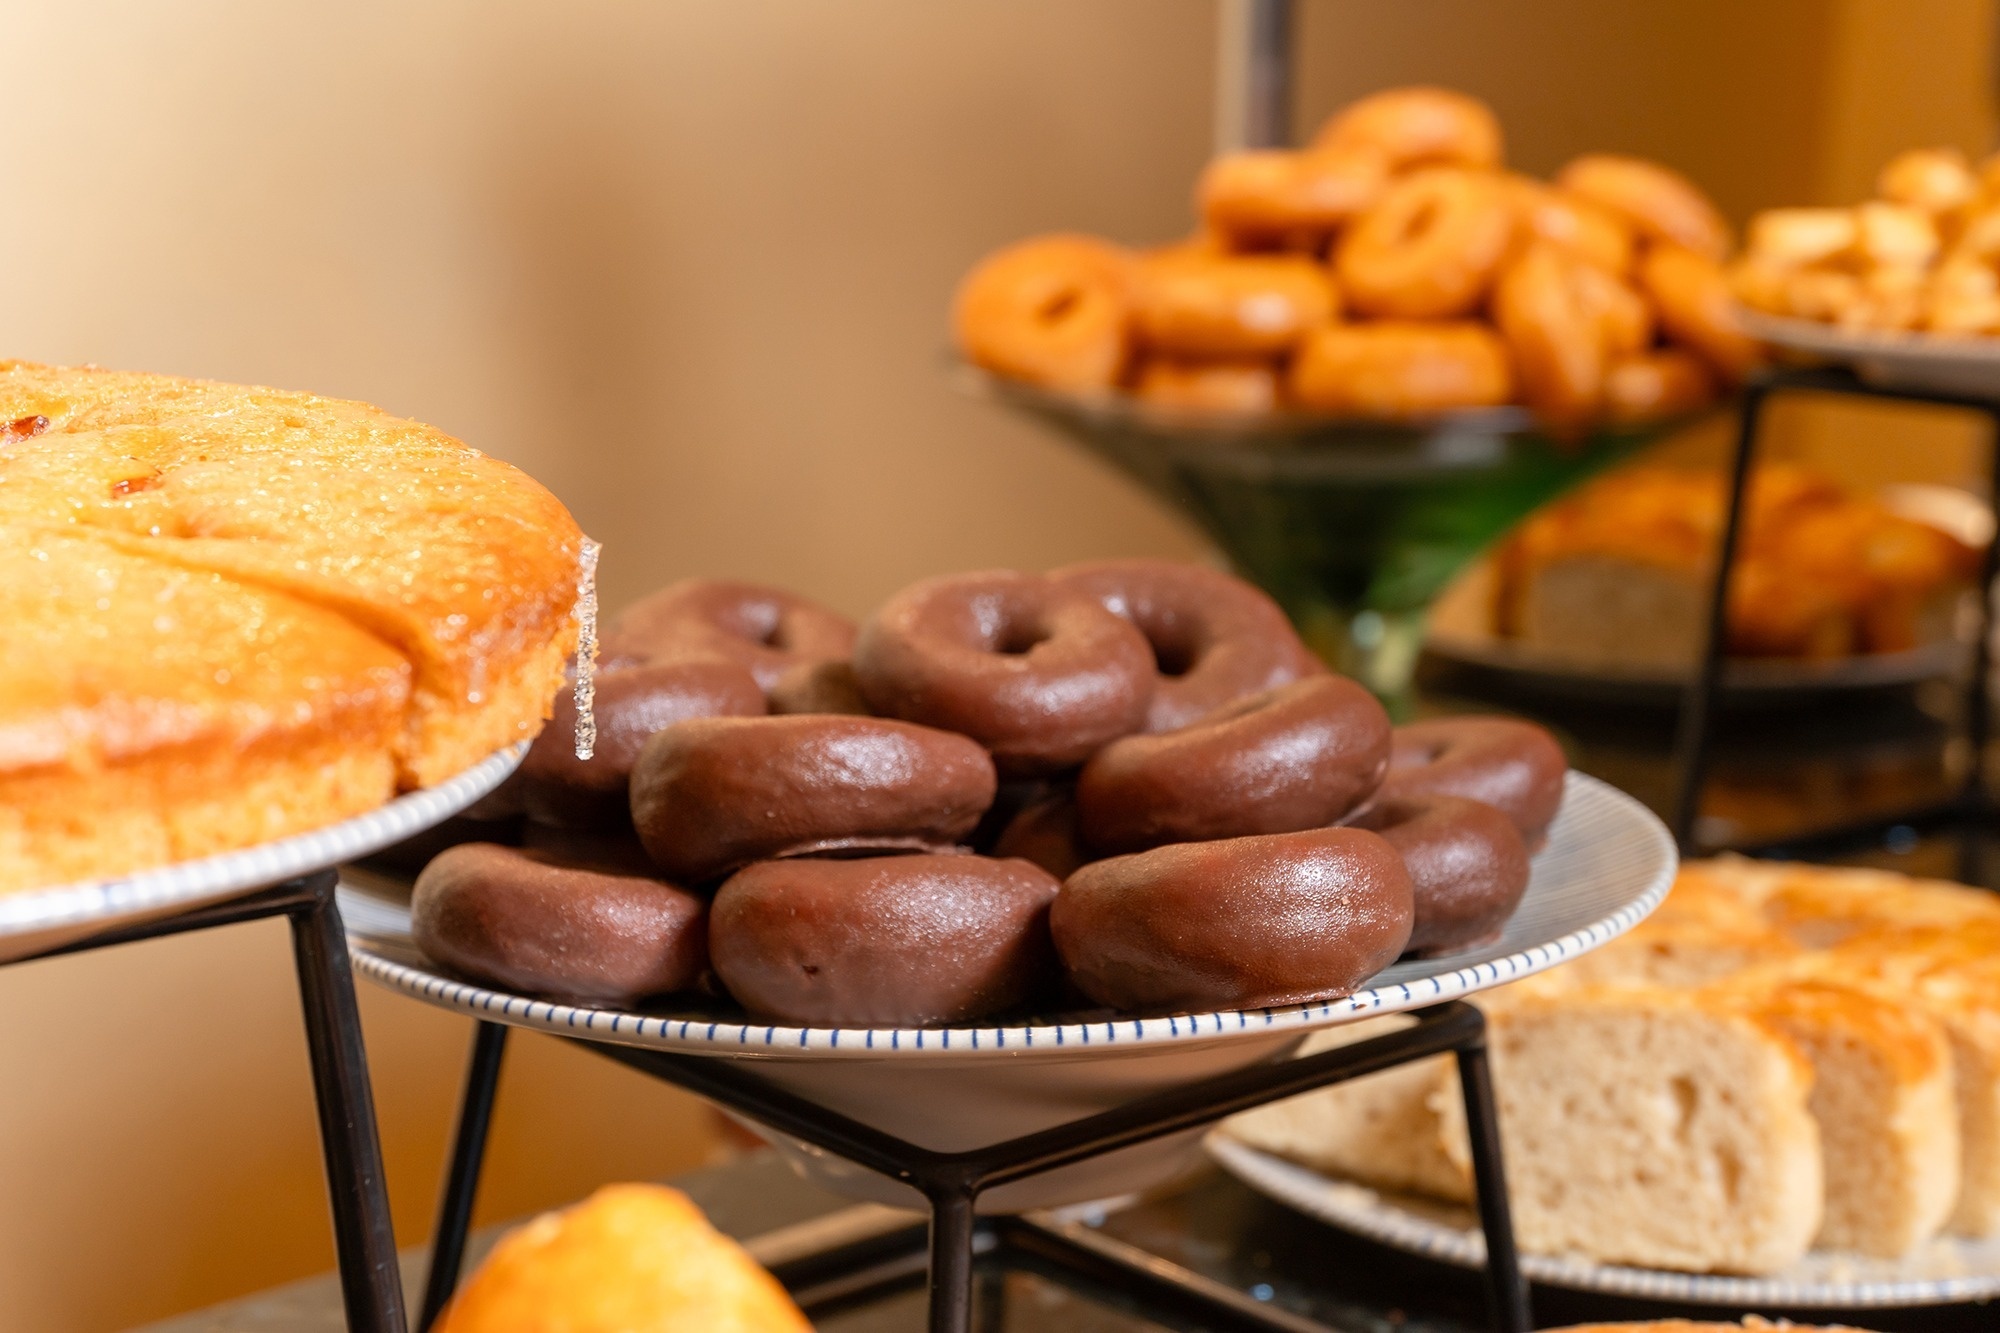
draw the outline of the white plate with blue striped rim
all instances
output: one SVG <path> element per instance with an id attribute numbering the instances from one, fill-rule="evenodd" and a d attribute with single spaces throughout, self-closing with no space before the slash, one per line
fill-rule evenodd
<path id="1" fill-rule="evenodd" d="M 1901 1260 L 1816 1251 L 1783 1271 L 1756 1277 L 1677 1272 L 1598 1263 L 1579 1256 L 1522 1254 L 1522 1268 L 1530 1280 L 1559 1287 L 1620 1297 L 1761 1310 L 1856 1309 L 1952 1304 L 2000 1297 L 2000 1235 L 1979 1240 L 1934 1239 Z M 1218 1130 L 1206 1140 L 1209 1154 L 1250 1187 L 1317 1220 L 1399 1250 L 1462 1268 L 1483 1268 L 1486 1244 L 1469 1208 L 1386 1193 L 1326 1175 L 1247 1145 Z"/>
<path id="2" fill-rule="evenodd" d="M 359 816 L 296 835 L 245 848 L 111 878 L 26 891 L 0 897 L 0 963 L 27 957 L 100 932 L 242 895 L 375 852 L 440 823 L 497 787 L 518 765 L 527 748 L 524 742 L 502 750 L 435 786 L 405 794 Z"/>

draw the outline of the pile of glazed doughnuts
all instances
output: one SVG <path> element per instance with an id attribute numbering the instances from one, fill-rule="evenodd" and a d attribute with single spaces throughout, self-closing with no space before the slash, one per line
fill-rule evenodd
<path id="1" fill-rule="evenodd" d="M 1519 401 L 1557 433 L 1685 415 L 1710 401 L 1757 362 L 1760 350 L 1739 331 L 1720 262 L 1730 247 L 1729 229 L 1711 202 L 1679 173 L 1637 158 L 1592 153 L 1571 161 L 1549 185 L 1503 168 L 1500 127 L 1491 109 L 1471 97 L 1437 88 L 1400 88 L 1372 94 L 1330 118 L 1305 150 L 1240 152 L 1212 160 L 1196 188 L 1202 228 L 1191 240 L 1138 253 L 1089 236 L 1058 234 L 1026 240 L 989 255 L 961 281 L 953 313 L 956 341 L 967 359 L 999 375 L 1078 394 L 1119 391 L 1168 411 L 1244 415 L 1291 409 L 1353 417 L 1408 419 Z"/>
<path id="2" fill-rule="evenodd" d="M 1769 313 L 1825 322 L 1854 330 L 1919 331 L 1953 335 L 2000 335 L 2000 153 L 1975 166 L 1957 149 L 1916 149 L 1899 154 L 1883 168 L 1876 182 L 1877 198 L 1852 208 L 1782 208 L 1765 211 L 1752 220 L 1746 253 L 1729 272 L 1735 292 L 1745 305 Z"/>
<path id="3" fill-rule="evenodd" d="M 1202 567 L 1130 559 L 1034 573 L 987 571 L 930 579 L 896 593 L 861 626 L 781 590 L 706 579 L 678 583 L 633 605 L 608 631 L 596 679 L 596 753 L 577 760 L 568 694 L 514 777 L 477 815 L 519 820 L 504 839 L 449 846 L 418 875 L 411 908 L 416 942 L 436 964 L 503 989 L 603 1003 L 721 990 L 758 1018 L 815 1026 L 918 1026 L 1095 1006 L 1144 1014 L 1279 1005 L 1347 994 L 1403 953 L 1454 951 L 1496 936 L 1526 888 L 1530 857 L 1562 802 L 1566 761 L 1539 727 L 1500 718 L 1437 719 L 1394 730 L 1374 696 L 1311 657 L 1273 601 L 1247 584 Z"/>

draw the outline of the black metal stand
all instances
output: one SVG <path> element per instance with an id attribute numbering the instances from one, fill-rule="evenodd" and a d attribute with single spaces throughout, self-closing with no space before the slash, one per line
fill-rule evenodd
<path id="1" fill-rule="evenodd" d="M 1698 835 L 1700 801 L 1707 773 L 1727 643 L 1727 592 L 1741 546 L 1745 498 L 1765 409 L 1774 394 L 1792 392 L 1831 394 L 1947 406 L 1979 412 L 1995 424 L 1996 456 L 1991 485 L 1996 514 L 2000 512 L 2000 402 L 1945 393 L 1872 387 L 1844 368 L 1770 370 L 1746 385 L 1730 472 L 1726 517 L 1712 582 L 1705 640 L 1697 669 L 1684 695 L 1676 737 L 1677 790 L 1672 829 L 1683 856 L 1703 851 Z M 1988 543 L 1980 581 L 1978 628 L 1962 711 L 1968 752 L 1966 776 L 1958 792 L 1945 802 L 1785 840 L 1783 850 L 1794 855 L 1808 854 L 1814 845 L 1836 846 L 1866 840 L 1901 824 L 1919 827 L 1960 826 L 1991 817 L 1992 809 L 1984 778 L 1984 757 L 1990 730 L 1989 673 L 1993 582 L 2000 569 L 2000 540 Z M 1974 842 L 1961 843 L 1961 878 L 1973 877 Z"/>
<path id="2" fill-rule="evenodd" d="M 326 870 L 223 903 L 112 931 L 33 956 L 47 958 L 279 916 L 289 918 L 313 1078 L 348 1329 L 358 1333 L 405 1333 L 406 1321 L 376 1120 L 344 930 L 335 900 L 336 871 Z"/>
<path id="3" fill-rule="evenodd" d="M 1029 1218 L 978 1219 L 975 1204 L 982 1191 L 1174 1133 L 1201 1128 L 1239 1111 L 1419 1059 L 1453 1051 L 1459 1064 L 1488 1256 L 1486 1272 L 1492 1323 L 1496 1333 L 1525 1333 L 1531 1326 L 1527 1288 L 1520 1271 L 1508 1205 L 1482 1013 L 1469 1004 L 1452 1002 L 1421 1011 L 1411 1027 L 1310 1056 L 1241 1070 L 1143 1098 L 1092 1116 L 975 1151 L 941 1153 L 886 1134 L 777 1088 L 729 1059 L 675 1054 L 598 1042 L 579 1042 L 607 1058 L 684 1088 L 781 1134 L 813 1145 L 919 1190 L 930 1204 L 928 1267 L 931 1333 L 965 1333 L 973 1327 L 975 1254 L 998 1243 L 1026 1247 L 1047 1259 L 1115 1278 L 1117 1286 L 1156 1305 L 1246 1328 L 1296 1330 L 1320 1327 L 1213 1284 L 1173 1278 L 1168 1266 L 1112 1257 L 1117 1251 Z M 505 1028 L 482 1021 L 477 1028 L 437 1230 L 421 1330 L 428 1330 L 455 1285 L 497 1086 Z"/>

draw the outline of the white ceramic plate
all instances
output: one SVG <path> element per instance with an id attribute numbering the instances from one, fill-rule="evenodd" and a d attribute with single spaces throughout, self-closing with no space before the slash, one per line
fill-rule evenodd
<path id="1" fill-rule="evenodd" d="M 586 1008 L 495 991 L 439 973 L 413 946 L 399 885 L 349 870 L 341 899 L 356 968 L 364 976 L 429 1003 L 491 1021 L 640 1047 L 755 1059 L 759 1074 L 819 1104 L 944 1152 L 979 1147 L 1074 1119 L 1167 1087 L 1288 1055 L 1310 1031 L 1366 1016 L 1427 1006 L 1536 972 L 1600 945 L 1642 920 L 1666 894 L 1677 864 L 1671 840 L 1658 819 L 1632 798 L 1588 776 L 1575 774 L 1521 906 L 1496 944 L 1460 955 L 1395 964 L 1351 997 L 1306 1005 L 1149 1018 L 1090 1017 L 1008 1026 L 932 1028 L 803 1028 L 749 1021 L 736 1010 L 675 1004 L 643 1011 Z M 995 1191 L 994 1210 L 1051 1206 L 1128 1192 L 1179 1169 L 1199 1142 L 1191 1133 Z M 885 1202 L 910 1203 L 906 1190 L 783 1142 L 826 1184 Z"/>
<path id="2" fill-rule="evenodd" d="M 2000 1236 L 1978 1241 L 1936 1239 L 1901 1261 L 1816 1251 L 1786 1270 L 1763 1277 L 1694 1274 L 1596 1263 L 1578 1256 L 1522 1255 L 1522 1268 L 1530 1279 L 1555 1286 L 1623 1297 L 1751 1309 L 1850 1309 L 1949 1304 L 2000 1297 Z M 1260 1192 L 1330 1225 L 1406 1252 L 1463 1268 L 1484 1266 L 1485 1241 L 1469 1210 L 1448 1204 L 1384 1194 L 1351 1182 L 1334 1179 L 1216 1132 L 1208 1137 L 1208 1150 L 1227 1170 Z"/>
<path id="3" fill-rule="evenodd" d="M 0 963 L 28 957 L 90 935 L 248 893 L 363 856 L 403 840 L 459 812 L 499 785 L 519 763 L 527 748 L 524 742 L 497 753 L 438 785 L 407 794 L 354 818 L 272 842 L 112 878 L 0 896 Z"/>
<path id="4" fill-rule="evenodd" d="M 1848 330 L 1820 322 L 1739 310 L 1739 317 L 1749 335 L 1780 348 L 1852 367 L 1863 381 L 1881 387 L 1931 391 L 1979 399 L 2000 400 L 2000 336 L 1947 336 L 1928 333 Z"/>

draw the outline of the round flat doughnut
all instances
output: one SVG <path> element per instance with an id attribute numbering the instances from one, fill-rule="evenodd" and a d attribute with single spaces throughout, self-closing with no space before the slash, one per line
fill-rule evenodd
<path id="1" fill-rule="evenodd" d="M 1107 742 L 1144 726 L 1154 684 L 1154 656 L 1140 632 L 1089 594 L 1040 576 L 1010 571 L 988 571 L 928 579 L 898 592 L 862 628 L 853 657 L 857 683 L 873 712 L 958 732 L 987 746 L 1003 776 L 1040 776 L 1076 766 Z"/>
<path id="2" fill-rule="evenodd" d="M 1093 858 L 1078 834 L 1074 791 L 1064 789 L 1053 791 L 1019 810 L 994 840 L 990 853 L 997 858 L 1018 858 L 1036 865 L 1063 880 Z"/>
<path id="3" fill-rule="evenodd" d="M 1325 826 L 1343 818 L 1376 791 L 1388 766 L 1391 726 L 1385 710 L 1369 691 L 1343 676 L 1322 675 L 1239 700 L 1176 732 L 1123 738 L 1104 747 L 1084 766 L 1077 783 L 1078 827 L 1087 845 L 1102 853 L 1131 852 L 1163 844 L 1286 832 Z"/>
<path id="4" fill-rule="evenodd" d="M 671 877 L 698 884 L 753 861 L 780 856 L 851 849 L 925 849 L 951 844 L 972 830 L 995 796 L 996 778 L 992 761 L 978 744 L 962 736 L 899 721 L 831 715 L 691 719 L 663 730 L 646 743 L 632 771 L 631 808 L 635 827 L 653 862 Z"/>
<path id="5" fill-rule="evenodd" d="M 1282 610 L 1268 595 L 1243 580 L 1193 564 L 1149 559 L 1124 559 L 1090 562 L 1057 569 L 1048 576 L 1053 582 L 1085 591 L 1139 629 L 1153 651 L 1156 678 L 1144 730 L 1162 733 L 1182 727 L 1241 697 L 1325 672 L 1325 667 L 1302 643 Z"/>
<path id="6" fill-rule="evenodd" d="M 810 1026 L 919 1026 L 975 1020 L 1025 1004 L 1055 979 L 1046 916 L 1061 887 L 1051 875 L 1025 862 L 959 854 L 895 856 L 845 860 L 806 858 L 752 864 L 723 883 L 714 903 L 710 945 L 718 975 L 738 1002 L 759 1017 Z"/>
<path id="7" fill-rule="evenodd" d="M 1559 744 L 1543 727 L 1518 719 L 1493 716 L 1460 716 L 1424 720 L 1394 728 L 1388 774 L 1382 785 L 1383 798 L 1438 794 L 1464 797 L 1494 806 L 1513 821 L 1531 851 L 1539 847 L 1562 802 L 1568 763 Z"/>
<path id="8" fill-rule="evenodd" d="M 432 961 L 480 982 L 511 991 L 596 1001 L 628 1000 L 698 988 L 707 969 L 707 905 L 702 898 L 660 880 L 563 864 L 545 853 L 470 842 L 441 852 L 416 879 L 411 906 L 413 938 Z"/>
<path id="9" fill-rule="evenodd" d="M 576 758 L 574 696 L 568 689 L 557 693 L 551 718 L 531 746 L 516 776 L 521 806 L 533 821 L 557 826 L 612 829 L 629 825 L 628 780 L 640 749 L 653 734 L 675 722 L 696 717 L 762 715 L 765 710 L 765 696 L 746 666 L 721 657 L 627 666 L 598 672 L 595 682 L 596 747 L 590 760 Z"/>
<path id="10" fill-rule="evenodd" d="M 1381 836 L 1359 829 L 1335 828 L 1177 845 L 1090 863 L 1068 878 L 1049 918 L 1057 949 L 1073 983 L 1093 1001 L 1126 1011 L 1146 1013 L 1279 1006 L 1348 994 L 1403 953 L 1413 922 L 1413 890 L 1400 856 Z"/>
<path id="11" fill-rule="evenodd" d="M 1465 798 L 1435 794 L 1388 798 L 1374 803 L 1356 825 L 1381 834 L 1400 853 L 1413 884 L 1415 919 L 1407 950 L 1427 956 L 1470 948 L 1495 939 L 1519 903 L 1530 879 L 1530 857 L 1519 833 L 1507 816 L 1492 806 Z"/>
<path id="12" fill-rule="evenodd" d="M 743 663 L 768 692 L 786 671 L 800 664 L 846 658 L 854 645 L 855 627 L 844 617 L 803 597 L 782 590 L 744 582 L 698 578 L 679 581 L 630 605 L 605 634 L 603 652 L 606 658 L 630 657 L 642 660 L 662 660 L 694 656 L 720 656 Z"/>
<path id="13" fill-rule="evenodd" d="M 770 690 L 768 696 L 769 710 L 775 714 L 838 714 L 868 716 L 870 710 L 861 696 L 851 663 L 844 660 L 829 660 L 800 664 L 789 669 Z"/>

